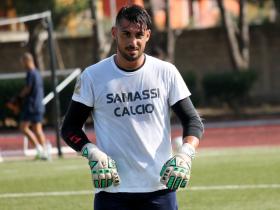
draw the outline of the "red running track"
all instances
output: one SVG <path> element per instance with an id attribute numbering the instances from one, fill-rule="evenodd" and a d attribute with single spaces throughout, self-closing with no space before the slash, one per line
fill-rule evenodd
<path id="1" fill-rule="evenodd" d="M 253 146 L 268 145 L 266 146 L 279 145 L 280 147 L 280 125 L 260 125 L 258 126 L 248 126 L 236 127 L 214 128 L 206 128 L 205 133 L 203 139 L 200 144 L 200 148 L 203 147 L 232 147 Z M 0 134 L 0 150 L 4 151 L 7 150 L 19 150 L 23 148 L 23 138 L 22 134 L 18 132 L 11 133 L 7 133 Z M 47 138 L 51 141 L 52 145 L 56 145 L 55 139 L 55 135 L 54 131 L 46 130 L 46 134 Z M 172 129 L 172 138 L 181 135 L 181 129 L 177 126 Z M 94 139 L 94 132 L 88 132 L 89 138 Z M 62 139 L 62 145 L 66 145 Z M 90 131 L 90 129 L 87 130 Z"/>

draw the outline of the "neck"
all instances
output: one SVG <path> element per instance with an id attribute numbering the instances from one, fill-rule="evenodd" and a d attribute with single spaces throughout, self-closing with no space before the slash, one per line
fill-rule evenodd
<path id="1" fill-rule="evenodd" d="M 35 65 L 31 64 L 29 64 L 28 63 L 27 68 L 31 70 L 35 69 Z"/>
<path id="2" fill-rule="evenodd" d="M 145 54 L 141 55 L 141 57 L 134 61 L 128 61 L 122 57 L 120 56 L 122 55 L 117 54 L 114 59 L 115 59 L 115 61 L 117 65 L 118 66 L 123 69 L 125 69 L 129 71 L 132 71 L 141 67 L 143 64 L 145 60 Z"/>

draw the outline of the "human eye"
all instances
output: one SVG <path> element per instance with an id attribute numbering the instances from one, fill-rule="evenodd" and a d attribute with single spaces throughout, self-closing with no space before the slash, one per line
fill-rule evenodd
<path id="1" fill-rule="evenodd" d="M 130 33 L 127 31 L 123 31 L 122 34 L 123 36 L 128 38 L 129 36 L 130 38 Z"/>
<path id="2" fill-rule="evenodd" d="M 144 37 L 144 33 L 142 32 L 140 32 L 136 34 L 136 38 L 140 39 Z"/>

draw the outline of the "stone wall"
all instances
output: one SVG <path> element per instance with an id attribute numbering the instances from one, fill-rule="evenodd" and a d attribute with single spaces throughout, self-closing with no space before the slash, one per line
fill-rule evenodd
<path id="1" fill-rule="evenodd" d="M 187 30 L 182 33 L 177 40 L 176 44 L 175 59 L 175 64 L 181 72 L 186 72 L 191 71 L 196 73 L 199 83 L 206 73 L 213 72 L 231 71 L 231 63 L 225 37 L 224 31 L 219 28 L 210 28 L 212 29 L 194 30 Z M 259 101 L 264 100 L 270 102 L 280 102 L 280 26 L 272 25 L 267 25 L 263 26 L 256 26 L 250 27 L 250 68 L 258 72 L 258 80 L 250 94 Z M 93 55 L 92 52 L 93 43 L 91 37 L 83 37 L 79 38 L 58 38 L 58 44 L 65 69 L 78 67 L 83 69 L 87 66 L 91 65 Z M 12 43 L 0 43 L 0 72 L 2 73 L 23 71 L 18 60 L 20 56 L 26 49 L 25 43 L 17 42 Z M 45 43 L 44 50 L 46 69 L 49 69 L 48 61 L 49 61 L 48 51 Z"/>
<path id="2" fill-rule="evenodd" d="M 226 42 L 226 38 L 223 30 L 219 28 L 211 28 L 213 29 L 201 30 L 196 30 L 184 31 L 178 39 L 176 43 L 176 51 L 175 62 L 180 71 L 191 71 L 195 72 L 199 80 L 207 73 L 211 72 L 232 71 L 231 62 Z M 256 26 L 250 27 L 250 68 L 258 73 L 258 79 L 251 93 L 252 96 L 258 101 L 264 100 L 270 102 L 280 102 L 280 26 L 270 25 L 264 26 Z"/>

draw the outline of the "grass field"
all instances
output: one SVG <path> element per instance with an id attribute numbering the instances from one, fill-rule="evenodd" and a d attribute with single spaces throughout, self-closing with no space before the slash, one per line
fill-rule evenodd
<path id="1" fill-rule="evenodd" d="M 179 210 L 187 210 L 280 210 L 280 147 L 249 147 L 247 148 L 217 149 L 201 149 L 193 163 L 192 177 L 189 189 L 178 192 Z M 90 173 L 86 162 L 82 157 L 74 158 L 56 159 L 51 162 L 29 161 L 9 161 L 0 163 L 0 210 L 63 210 L 92 209 L 93 196 L 91 192 L 92 187 Z"/>

